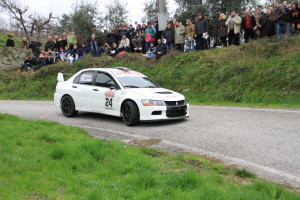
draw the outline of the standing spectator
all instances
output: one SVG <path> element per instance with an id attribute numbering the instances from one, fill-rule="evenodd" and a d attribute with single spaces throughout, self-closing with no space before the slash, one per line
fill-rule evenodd
<path id="1" fill-rule="evenodd" d="M 162 56 L 166 54 L 167 50 L 165 45 L 162 43 L 161 39 L 158 39 L 158 45 L 156 46 L 155 55 L 156 60 L 159 60 Z"/>
<path id="2" fill-rule="evenodd" d="M 70 61 L 71 63 L 71 50 L 70 50 L 68 45 L 66 45 L 64 50 L 62 51 L 60 55 L 61 61 Z"/>
<path id="3" fill-rule="evenodd" d="M 261 17 L 265 17 L 266 15 L 267 14 L 263 12 L 262 7 L 263 6 L 259 5 L 258 4 L 257 9 L 256 11 L 260 13 Z"/>
<path id="4" fill-rule="evenodd" d="M 163 38 L 167 41 L 165 41 L 167 50 L 167 52 L 170 52 L 171 48 L 172 49 L 174 42 L 175 35 L 175 31 L 172 27 L 172 23 L 170 22 L 169 21 L 166 28 L 163 32 L 162 34 Z"/>
<path id="5" fill-rule="evenodd" d="M 148 49 L 150 45 L 150 42 L 154 42 L 155 41 L 155 37 L 156 33 L 153 28 L 152 25 L 151 21 L 148 21 L 147 26 L 148 24 L 148 28 L 147 28 L 144 33 L 145 43 L 145 51 L 148 52 Z"/>
<path id="6" fill-rule="evenodd" d="M 79 59 L 83 57 L 84 56 L 89 53 L 89 49 L 90 48 L 86 47 L 86 43 L 84 41 L 81 45 L 81 48 L 79 48 L 78 55 L 79 55 Z"/>
<path id="7" fill-rule="evenodd" d="M 284 26 L 284 22 L 285 10 L 278 0 L 276 1 L 275 2 L 275 10 L 274 15 L 275 29 L 275 33 L 277 37 L 277 39 L 280 39 L 284 29 L 283 26 Z"/>
<path id="8" fill-rule="evenodd" d="M 120 43 L 119 48 L 120 51 L 124 51 L 129 52 L 130 50 L 130 42 L 128 38 L 127 39 L 125 32 L 122 36 L 122 39 Z"/>
<path id="9" fill-rule="evenodd" d="M 117 43 L 113 43 L 113 45 L 111 49 L 110 56 L 112 57 L 116 57 L 117 56 L 119 52 L 117 47 Z"/>
<path id="10" fill-rule="evenodd" d="M 98 43 L 99 39 L 99 32 L 97 30 L 96 26 L 94 25 L 92 30 L 91 41 L 91 48 L 92 54 L 95 58 L 95 56 L 99 56 L 99 47 Z"/>
<path id="11" fill-rule="evenodd" d="M 49 48 L 50 49 L 52 50 L 53 46 L 53 44 L 51 36 L 48 36 L 47 42 L 46 42 L 45 46 L 45 50 L 47 53 Z"/>
<path id="12" fill-rule="evenodd" d="M 156 48 L 155 49 L 154 42 L 150 42 L 150 47 L 149 47 L 147 52 L 147 56 L 151 59 L 154 57 Z"/>
<path id="13" fill-rule="evenodd" d="M 266 37 L 271 37 L 275 35 L 275 30 L 274 15 L 274 11 L 272 7 L 269 7 L 267 13 L 267 15 L 263 18 L 262 19 L 261 29 L 262 31 L 262 37 L 268 36 Z"/>
<path id="14" fill-rule="evenodd" d="M 255 27 L 253 28 L 254 32 L 254 39 L 262 38 L 261 37 L 261 20 L 262 22 L 261 17 L 261 12 L 256 11 L 255 14 Z"/>
<path id="15" fill-rule="evenodd" d="M 65 45 L 67 45 L 65 42 L 64 38 L 65 37 L 61 36 L 60 37 L 57 41 L 58 51 L 60 51 L 58 52 L 63 51 Z"/>
<path id="16" fill-rule="evenodd" d="M 139 29 L 138 32 L 132 40 L 132 44 L 133 43 L 135 48 L 133 49 L 136 50 L 142 50 L 142 45 L 144 42 L 144 37 L 141 29 Z"/>
<path id="17" fill-rule="evenodd" d="M 295 31 L 298 31 L 300 27 L 300 9 L 298 8 L 298 4 L 294 2 L 293 4 L 292 2 L 292 23 Z"/>
<path id="18" fill-rule="evenodd" d="M 242 22 L 242 31 L 244 35 L 245 41 L 245 43 L 248 43 L 249 39 L 249 36 L 253 41 L 254 37 L 254 32 L 253 28 L 255 27 L 255 19 L 253 15 L 250 14 L 252 13 L 248 10 L 245 10 L 245 17 L 243 17 Z"/>
<path id="19" fill-rule="evenodd" d="M 126 25 L 124 25 L 122 30 L 120 31 L 121 41 L 123 38 L 123 34 L 125 34 L 127 39 L 128 37 L 129 39 L 129 33 L 128 29 Z"/>
<path id="20" fill-rule="evenodd" d="M 75 43 L 76 45 L 77 43 L 77 39 L 74 33 L 74 31 L 73 33 L 70 29 L 68 32 L 69 33 L 67 39 L 67 45 L 68 45 L 70 50 L 72 50 Z"/>
<path id="21" fill-rule="evenodd" d="M 27 49 L 28 43 L 27 39 L 26 38 L 25 36 L 21 42 L 21 48 L 26 49 Z"/>
<path id="22" fill-rule="evenodd" d="M 208 23 L 208 38 L 206 39 L 205 40 L 206 49 L 210 49 L 210 41 L 211 43 L 210 39 L 210 35 L 211 25 L 210 20 L 206 14 L 204 17 L 207 21 Z"/>
<path id="23" fill-rule="evenodd" d="M 185 36 L 185 32 L 186 32 L 185 28 L 182 24 L 181 21 L 177 20 L 176 19 L 175 25 L 176 23 L 175 32 L 175 44 L 178 50 L 180 51 L 184 51 Z"/>
<path id="24" fill-rule="evenodd" d="M 14 32 L 13 34 L 11 28 L 7 34 L 7 39 L 6 46 L 9 47 L 15 47 L 14 36 Z"/>
<path id="25" fill-rule="evenodd" d="M 34 37 L 30 38 L 30 43 L 28 47 L 29 48 L 32 50 L 33 55 L 37 58 L 39 57 L 40 52 L 40 48 L 42 44 L 40 42 L 36 42 L 34 38 L 32 38 Z"/>
<path id="26" fill-rule="evenodd" d="M 130 50 L 133 51 L 134 47 L 133 43 L 132 42 L 132 41 L 134 38 L 136 34 L 135 29 L 131 23 L 129 26 L 128 37 L 129 35 L 130 45 Z"/>
<path id="27" fill-rule="evenodd" d="M 292 23 L 291 25 L 292 17 L 292 8 L 290 4 L 289 6 L 287 1 L 284 1 L 283 4 L 282 4 L 285 10 L 284 21 L 283 32 L 288 35 L 292 34 L 291 33 L 291 31 Z"/>
<path id="28" fill-rule="evenodd" d="M 159 27 L 158 20 L 154 20 L 154 26 L 156 30 L 156 34 L 155 39 L 157 45 L 158 38 L 159 39 L 161 39 L 162 33 L 162 31 L 159 31 Z"/>
<path id="29" fill-rule="evenodd" d="M 122 32 L 122 26 L 118 26 L 118 30 L 116 32 L 118 35 L 118 44 L 120 44 L 120 42 L 122 39 L 121 30 Z"/>
<path id="30" fill-rule="evenodd" d="M 116 32 L 113 26 L 111 26 L 110 31 L 107 36 L 108 40 L 108 42 L 109 46 L 113 46 L 113 43 L 117 43 L 118 41 L 118 35 L 117 30 Z"/>
<path id="31" fill-rule="evenodd" d="M 54 37 L 52 40 L 52 52 L 54 49 L 58 49 L 58 44 L 56 39 Z"/>
<path id="32" fill-rule="evenodd" d="M 208 35 L 209 27 L 208 23 L 206 19 L 202 17 L 202 13 L 200 11 L 197 16 L 198 16 L 198 20 L 195 26 L 195 32 L 196 46 L 196 50 L 202 50 L 204 49 L 205 41 L 204 42 L 203 34 L 206 35 Z"/>
<path id="33" fill-rule="evenodd" d="M 218 36 L 221 40 L 222 44 L 223 47 L 227 47 L 227 28 L 225 24 L 226 20 L 226 17 L 224 13 L 221 13 L 219 17 L 218 28 Z"/>
<path id="34" fill-rule="evenodd" d="M 143 34 L 145 32 L 147 28 L 146 24 L 142 24 L 142 29 L 141 27 Z"/>
<path id="35" fill-rule="evenodd" d="M 237 15 L 235 11 L 232 11 L 231 14 L 231 16 L 227 19 L 225 24 L 228 28 L 228 44 L 231 45 L 233 44 L 238 46 L 239 44 L 239 39 L 241 28 L 241 18 Z"/>
<path id="36" fill-rule="evenodd" d="M 195 28 L 193 24 L 192 24 L 190 19 L 187 19 L 186 22 L 187 26 L 186 24 L 186 29 L 185 38 L 186 42 L 187 52 L 194 51 L 194 42 Z"/>

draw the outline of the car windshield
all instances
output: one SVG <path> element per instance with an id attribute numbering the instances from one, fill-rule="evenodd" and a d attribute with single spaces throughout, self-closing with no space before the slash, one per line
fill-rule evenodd
<path id="1" fill-rule="evenodd" d="M 148 77 L 136 76 L 125 76 L 123 77 L 119 77 L 118 80 L 120 81 L 124 88 L 159 88 L 160 86 L 155 83 L 150 79 Z"/>

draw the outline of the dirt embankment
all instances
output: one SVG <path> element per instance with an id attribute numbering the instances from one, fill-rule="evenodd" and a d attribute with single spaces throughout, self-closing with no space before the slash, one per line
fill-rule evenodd
<path id="1" fill-rule="evenodd" d="M 15 68 L 19 68 L 24 61 L 27 53 L 28 53 L 29 50 L 24 50 L 24 49 L 8 47 L 0 46 L 0 71 L 7 70 Z"/>

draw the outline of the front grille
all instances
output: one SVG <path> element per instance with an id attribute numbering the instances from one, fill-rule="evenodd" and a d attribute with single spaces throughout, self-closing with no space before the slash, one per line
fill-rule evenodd
<path id="1" fill-rule="evenodd" d="M 166 113 L 167 117 L 179 117 L 186 116 L 187 112 L 187 106 L 178 106 L 174 107 L 168 107 Z"/>
<path id="2" fill-rule="evenodd" d="M 177 106 L 184 105 L 185 104 L 185 100 L 180 100 L 182 101 L 165 101 L 165 104 L 168 106 L 176 106 L 179 105 Z"/>

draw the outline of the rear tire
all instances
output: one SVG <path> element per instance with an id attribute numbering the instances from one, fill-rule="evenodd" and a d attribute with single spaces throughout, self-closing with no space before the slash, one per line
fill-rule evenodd
<path id="1" fill-rule="evenodd" d="M 140 115 L 139 114 L 139 110 L 137 106 L 134 102 L 130 101 L 126 101 L 123 107 L 122 114 L 123 112 L 123 121 L 125 125 L 129 126 L 133 126 L 139 124 L 140 120 L 139 119 Z"/>
<path id="2" fill-rule="evenodd" d="M 78 113 L 79 112 L 75 110 L 75 105 L 74 101 L 71 96 L 67 95 L 62 98 L 61 104 L 61 108 L 62 112 L 64 115 L 65 116 L 71 118 L 71 117 L 75 117 Z"/>

